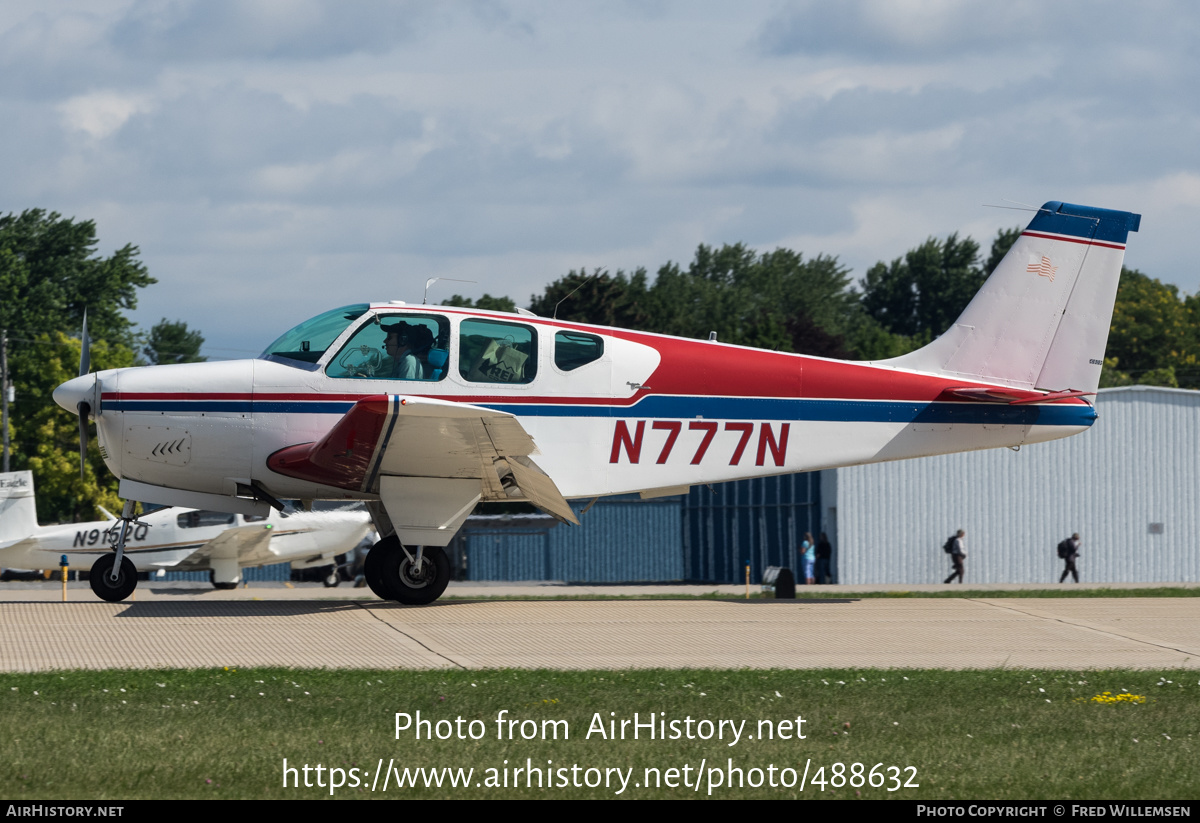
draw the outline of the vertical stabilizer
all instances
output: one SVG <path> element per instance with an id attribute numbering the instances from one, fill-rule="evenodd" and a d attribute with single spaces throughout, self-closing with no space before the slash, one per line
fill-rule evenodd
<path id="1" fill-rule="evenodd" d="M 0 473 L 0 545 L 22 540 L 33 535 L 37 529 L 36 511 L 32 473 L 28 471 Z"/>
<path id="2" fill-rule="evenodd" d="M 1030 389 L 1097 391 L 1128 233 L 1138 231 L 1141 215 L 1049 201 L 1039 211 L 949 331 L 924 348 L 878 364 Z"/>

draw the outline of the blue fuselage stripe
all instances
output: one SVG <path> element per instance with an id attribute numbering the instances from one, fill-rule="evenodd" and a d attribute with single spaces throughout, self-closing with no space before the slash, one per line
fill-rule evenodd
<path id="1" fill-rule="evenodd" d="M 712 397 L 652 395 L 630 406 L 563 404 L 488 403 L 480 405 L 520 417 L 659 419 L 697 419 L 902 423 L 926 424 L 1090 426 L 1096 418 L 1094 407 L 1084 404 L 1011 405 L 994 403 L 842 400 L 824 399 Z M 342 401 L 163 401 L 141 400 L 104 403 L 103 411 L 269 414 L 346 414 L 355 404 Z"/>

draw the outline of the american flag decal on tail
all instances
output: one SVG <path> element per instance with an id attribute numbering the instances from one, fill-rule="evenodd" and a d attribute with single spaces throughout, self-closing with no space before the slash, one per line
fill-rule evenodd
<path id="1" fill-rule="evenodd" d="M 1049 257 L 1042 256 L 1040 262 L 1034 263 L 1030 263 L 1027 267 L 1027 271 L 1049 279 L 1052 283 L 1058 266 L 1052 266 Z"/>

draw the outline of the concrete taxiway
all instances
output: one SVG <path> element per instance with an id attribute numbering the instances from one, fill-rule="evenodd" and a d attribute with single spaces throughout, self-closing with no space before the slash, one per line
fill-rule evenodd
<path id="1" fill-rule="evenodd" d="M 258 666 L 379 668 L 546 668 L 707 667 L 814 668 L 833 667 L 1200 668 L 1200 597 L 1170 598 L 1115 597 L 1034 599 L 1006 598 L 932 599 L 743 600 L 743 586 L 577 587 L 536 584 L 452 584 L 449 597 L 633 594 L 647 595 L 716 593 L 727 599 L 645 600 L 444 600 L 428 607 L 405 607 L 375 599 L 364 589 L 270 584 L 222 592 L 187 584 L 141 583 L 135 601 L 113 604 L 97 601 L 84 584 L 72 584 L 65 604 L 56 583 L 0 584 L 0 671 L 34 671 L 66 668 Z"/>

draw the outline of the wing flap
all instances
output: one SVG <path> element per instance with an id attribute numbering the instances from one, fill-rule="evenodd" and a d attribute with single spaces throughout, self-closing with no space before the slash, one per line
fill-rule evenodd
<path id="1" fill-rule="evenodd" d="M 579 526 L 579 520 L 570 506 L 550 477 L 530 461 L 526 464 L 515 457 L 506 457 L 504 461 L 516 485 L 525 498 L 538 508 L 563 522 Z"/>

